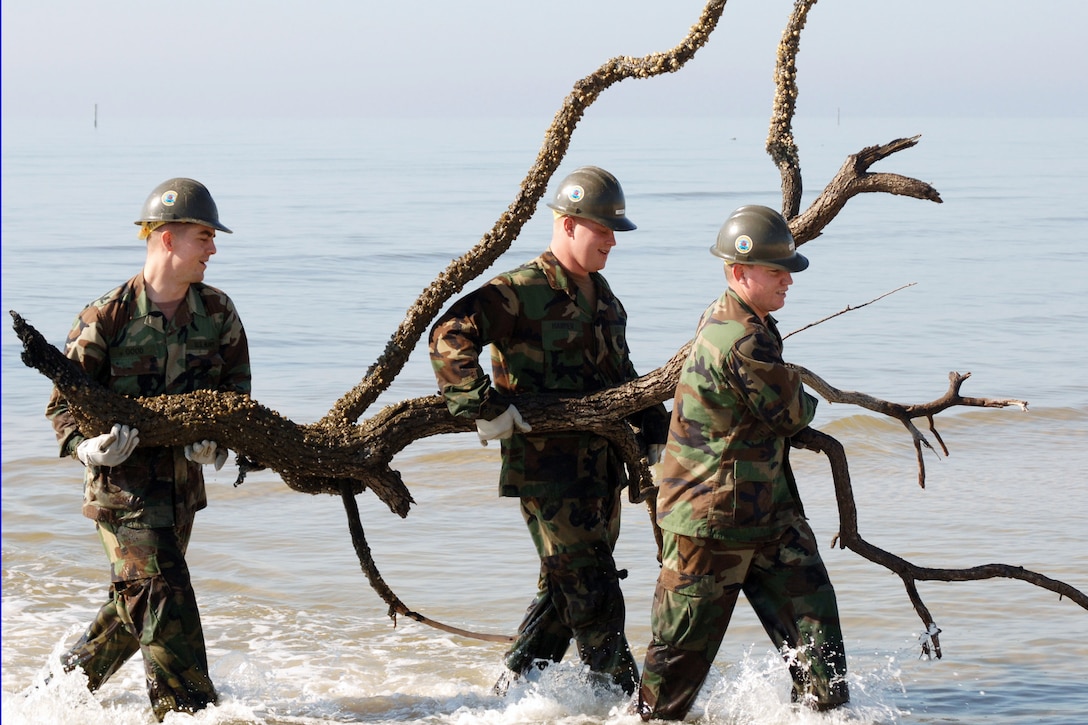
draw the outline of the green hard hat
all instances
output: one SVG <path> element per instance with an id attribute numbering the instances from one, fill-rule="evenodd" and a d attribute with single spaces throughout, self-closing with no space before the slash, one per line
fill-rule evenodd
<path id="1" fill-rule="evenodd" d="M 563 215 L 585 218 L 603 225 L 615 231 L 627 231 L 636 229 L 636 225 L 625 216 L 625 199 L 623 191 L 617 179 L 610 173 L 596 166 L 585 166 L 577 169 L 564 178 L 558 187 L 552 201 L 547 203 L 548 207 Z"/>
<path id="2" fill-rule="evenodd" d="M 187 178 L 172 178 L 160 184 L 150 193 L 142 208 L 140 218 L 134 224 L 141 225 L 147 222 L 181 222 L 201 224 L 228 233 L 233 233 L 219 221 L 217 207 L 210 193 L 204 185 L 197 181 Z"/>
<path id="3" fill-rule="evenodd" d="M 711 254 L 732 263 L 765 265 L 793 272 L 801 271 L 809 267 L 809 260 L 797 252 L 795 243 L 786 221 L 779 213 L 767 207 L 758 205 L 747 205 L 739 208 L 733 212 L 720 229 L 715 245 L 710 248 Z"/>

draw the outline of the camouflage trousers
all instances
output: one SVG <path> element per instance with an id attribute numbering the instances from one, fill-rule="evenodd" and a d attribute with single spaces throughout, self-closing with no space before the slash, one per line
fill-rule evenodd
<path id="1" fill-rule="evenodd" d="M 192 519 L 177 527 L 142 529 L 99 522 L 96 528 L 111 564 L 111 584 L 109 598 L 79 641 L 62 657 L 66 672 L 80 667 L 88 678 L 88 689 L 97 691 L 138 649 L 142 655 L 148 692 L 155 716 L 161 722 L 169 711 L 195 712 L 217 702 L 217 694 L 209 677 L 206 652 L 198 609 L 184 556 L 192 528 Z"/>
<path id="2" fill-rule="evenodd" d="M 742 590 L 770 638 L 786 660 L 793 681 L 791 699 L 818 710 L 829 709 L 847 702 L 846 662 L 836 598 L 810 527 L 800 518 L 779 539 L 763 542 L 742 542 L 694 538 L 663 531 L 663 566 L 655 591 L 651 616 L 652 638 L 644 663 L 638 706 L 643 719 L 682 720 L 693 705 L 719 649 L 739 595 Z"/>
<path id="3" fill-rule="evenodd" d="M 613 554 L 620 528 L 620 501 L 618 490 L 615 495 L 605 498 L 567 499 L 525 497 L 521 499 L 521 510 L 540 558 L 538 592 L 519 628 L 517 638 L 505 657 L 506 664 L 516 677 L 523 675 L 531 669 L 562 660 L 573 637 L 581 660 L 593 672 L 632 695 L 637 685 L 637 667 L 624 633 L 625 607 Z"/>

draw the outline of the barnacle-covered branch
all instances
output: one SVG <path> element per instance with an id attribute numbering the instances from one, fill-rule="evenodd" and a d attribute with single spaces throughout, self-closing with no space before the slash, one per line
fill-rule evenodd
<path id="1" fill-rule="evenodd" d="M 510 246 L 534 212 L 550 180 L 568 150 L 573 132 L 586 110 L 606 89 L 623 80 L 631 78 L 643 79 L 677 71 L 706 44 L 722 13 L 727 0 L 710 0 L 685 38 L 671 50 L 639 57 L 619 56 L 606 61 L 594 72 L 576 82 L 545 133 L 543 145 L 511 204 L 479 242 L 461 257 L 453 261 L 423 292 L 409 310 L 380 357 L 367 371 L 362 381 L 337 402 L 320 424 L 343 429 L 359 418 L 400 372 L 421 335 L 440 310 L 443 304 L 491 266 Z"/>

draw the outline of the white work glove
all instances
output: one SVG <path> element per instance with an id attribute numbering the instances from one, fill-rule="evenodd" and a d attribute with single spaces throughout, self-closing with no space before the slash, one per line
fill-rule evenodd
<path id="1" fill-rule="evenodd" d="M 477 419 L 476 423 L 478 435 L 482 446 L 487 446 L 488 440 L 507 439 L 512 435 L 515 427 L 521 432 L 529 432 L 533 429 L 526 423 L 515 406 L 510 405 L 503 413 L 491 420 Z"/>
<path id="2" fill-rule="evenodd" d="M 229 452 L 226 447 L 219 448 L 216 442 L 211 440 L 205 440 L 185 445 L 185 456 L 187 460 L 203 465 L 214 464 L 215 470 L 220 470 L 226 462 Z"/>
<path id="3" fill-rule="evenodd" d="M 100 466 L 111 467 L 119 465 L 129 457 L 139 443 L 138 430 L 122 424 L 115 423 L 110 432 L 83 441 L 76 447 L 76 455 L 85 466 Z"/>
<path id="4" fill-rule="evenodd" d="M 647 457 L 649 465 L 654 465 L 662 459 L 666 446 L 665 444 L 649 444 L 647 447 Z"/>

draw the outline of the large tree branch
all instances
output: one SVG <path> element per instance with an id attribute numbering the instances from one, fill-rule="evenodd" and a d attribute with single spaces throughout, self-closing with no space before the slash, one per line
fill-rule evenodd
<path id="1" fill-rule="evenodd" d="M 920 137 L 895 140 L 880 146 L 870 146 L 847 158 L 837 174 L 805 212 L 799 215 L 803 187 L 799 151 L 793 135 L 792 126 L 798 96 L 796 56 L 800 48 L 801 31 L 806 24 L 808 13 L 817 0 L 797 0 L 779 43 L 774 77 L 776 89 L 765 148 L 779 170 L 782 182 L 782 214 L 789 221 L 792 234 L 798 246 L 816 238 L 853 196 L 862 193 L 889 193 L 942 203 L 939 194 L 930 184 L 912 178 L 894 174 L 868 172 L 872 165 L 896 152 L 914 146 Z"/>
<path id="2" fill-rule="evenodd" d="M 105 390 L 89 379 L 14 311 L 14 327 L 24 345 L 23 361 L 52 379 L 69 400 L 74 415 L 89 432 L 104 432 L 114 420 L 124 420 L 140 429 L 141 445 L 176 445 L 209 437 L 266 461 L 293 490 L 340 495 L 346 502 L 353 541 L 363 569 L 375 590 L 390 604 L 390 615 L 404 615 L 448 632 L 505 642 L 506 635 L 481 635 L 434 622 L 404 605 L 381 578 L 372 559 L 356 514 L 351 514 L 355 494 L 368 487 L 395 512 L 405 516 L 412 500 L 398 473 L 389 466 L 394 455 L 415 440 L 432 435 L 472 430 L 471 424 L 450 415 L 439 395 L 413 399 L 387 406 L 365 422 L 351 438 L 332 438 L 322 426 L 298 425 L 244 396 L 203 391 L 186 395 L 131 399 Z M 533 396 L 519 400 L 519 409 L 538 433 L 578 428 L 596 431 L 620 445 L 636 476 L 631 488 L 652 503 L 653 483 L 625 416 L 671 398 L 690 343 L 663 366 L 631 382 L 583 397 Z M 844 450 L 836 440 L 811 429 L 793 442 L 824 453 L 831 459 L 840 516 L 839 544 L 899 574 L 922 621 L 929 627 L 934 622 L 918 593 L 914 580 L 962 581 L 996 577 L 1017 578 L 1061 594 L 1088 608 L 1088 597 L 1066 584 L 1020 567 L 993 564 L 965 569 L 922 568 L 869 544 L 857 532 L 857 514 Z M 910 424 L 912 417 L 930 417 L 952 406 L 1000 407 L 1014 404 L 1027 407 L 1024 401 L 963 397 L 958 390 L 968 376 L 951 373 L 951 388 L 943 397 L 925 404 L 907 405 L 891 403 L 860 393 L 839 391 L 802 368 L 806 383 L 830 401 L 855 404 Z M 939 640 L 931 633 L 939 657 Z"/>
<path id="3" fill-rule="evenodd" d="M 356 493 L 368 487 L 395 512 L 405 516 L 412 500 L 399 475 L 390 465 L 394 456 L 416 440 L 435 435 L 473 430 L 471 422 L 451 416 L 439 395 L 412 399 L 387 406 L 370 418 L 346 432 L 331 430 L 319 424 L 300 425 L 243 395 L 202 391 L 186 394 L 133 399 L 110 392 L 89 379 L 19 315 L 12 310 L 13 326 L 24 345 L 23 361 L 51 379 L 65 395 L 82 430 L 89 434 L 104 432 L 118 419 L 138 428 L 143 445 L 179 445 L 211 437 L 246 457 L 258 459 L 281 475 L 289 487 L 302 492 L 340 495 L 344 482 L 350 481 Z M 661 367 L 633 381 L 581 397 L 540 395 L 518 399 L 518 408 L 539 434 L 575 428 L 592 431 L 611 439 L 621 450 L 633 477 L 633 500 L 642 500 L 653 487 L 652 478 L 633 431 L 624 419 L 639 411 L 671 399 L 690 345 L 690 341 Z M 1027 406 L 1026 401 L 963 397 L 959 389 L 970 374 L 950 373 L 951 387 L 944 397 L 925 404 L 907 405 L 884 401 L 862 393 L 838 390 L 810 371 L 798 366 L 806 383 L 829 401 L 856 405 L 899 420 L 911 431 L 916 447 L 928 444 L 911 419 L 926 416 L 935 435 L 934 415 L 952 406 L 996 407 Z M 924 468 L 920 470 L 920 480 L 924 485 Z"/>
<path id="4" fill-rule="evenodd" d="M 413 500 L 398 472 L 391 468 L 392 457 L 416 440 L 435 435 L 475 430 L 471 421 L 452 417 L 440 395 L 411 399 L 386 406 L 366 421 L 345 431 L 331 429 L 319 424 L 298 424 L 244 395 L 202 390 L 187 394 L 137 398 L 116 394 L 90 379 L 16 312 L 12 311 L 13 327 L 24 346 L 23 362 L 51 379 L 65 397 L 82 432 L 90 436 L 107 431 L 116 420 L 138 428 L 142 446 L 179 445 L 210 438 L 244 456 L 256 459 L 279 474 L 290 488 L 304 493 L 341 495 L 345 484 L 356 494 L 369 487 L 395 514 L 406 515 Z M 625 418 L 670 396 L 680 359 L 673 359 L 674 366 L 619 386 L 582 397 L 542 395 L 519 398 L 518 406 L 538 434 L 579 428 L 601 434 L 619 447 L 632 473 L 634 492 L 652 488 L 652 478 L 634 432 Z"/>

